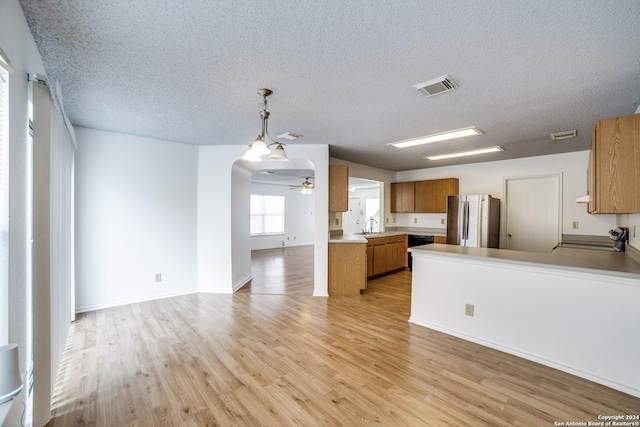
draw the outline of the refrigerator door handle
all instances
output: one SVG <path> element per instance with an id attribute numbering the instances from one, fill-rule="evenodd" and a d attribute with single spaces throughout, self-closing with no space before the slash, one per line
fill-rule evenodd
<path id="1" fill-rule="evenodd" d="M 469 236 L 469 202 L 465 200 L 464 204 L 463 227 L 464 231 L 463 234 L 463 238 L 465 241 L 468 240 Z"/>

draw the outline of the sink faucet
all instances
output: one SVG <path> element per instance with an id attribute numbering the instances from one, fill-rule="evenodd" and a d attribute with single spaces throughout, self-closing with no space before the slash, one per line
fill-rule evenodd
<path id="1" fill-rule="evenodd" d="M 376 223 L 377 226 L 377 222 L 372 216 L 370 219 L 366 221 L 365 226 L 366 229 L 367 224 L 371 223 L 369 227 L 369 233 L 373 233 L 373 223 Z"/>

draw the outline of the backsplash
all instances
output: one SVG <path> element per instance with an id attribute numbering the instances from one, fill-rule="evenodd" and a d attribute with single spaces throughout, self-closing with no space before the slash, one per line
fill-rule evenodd
<path id="1" fill-rule="evenodd" d="M 435 214 L 431 213 L 392 213 L 389 223 L 384 224 L 388 227 L 409 227 L 432 228 L 446 228 L 446 213 L 439 213 Z M 393 223 L 393 218 L 395 218 L 395 223 Z"/>

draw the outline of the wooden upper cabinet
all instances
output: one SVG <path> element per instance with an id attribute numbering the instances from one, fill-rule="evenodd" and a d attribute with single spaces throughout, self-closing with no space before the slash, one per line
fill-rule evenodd
<path id="1" fill-rule="evenodd" d="M 627 116 L 598 121 L 593 125 L 592 145 L 588 173 L 588 190 L 591 200 L 587 207 L 590 213 L 610 213 L 614 214 L 631 213 L 640 213 L 640 113 Z"/>
<path id="2" fill-rule="evenodd" d="M 348 209 L 348 188 L 349 174 L 348 165 L 329 165 L 329 212 L 346 212 Z"/>
<path id="3" fill-rule="evenodd" d="M 415 182 L 415 212 L 426 213 L 446 213 L 447 207 L 447 195 L 459 195 L 459 182 L 457 178 L 448 178 L 435 180 L 419 181 Z"/>
<path id="4" fill-rule="evenodd" d="M 415 207 L 414 202 L 415 187 L 414 182 L 402 182 L 398 183 L 391 183 L 391 212 L 395 213 L 404 212 L 414 212 Z"/>

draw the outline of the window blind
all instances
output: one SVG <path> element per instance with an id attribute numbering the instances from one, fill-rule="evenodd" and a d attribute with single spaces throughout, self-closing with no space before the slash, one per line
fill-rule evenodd
<path id="1" fill-rule="evenodd" d="M 4 326 L 0 330 L 0 345 L 8 344 L 8 228 L 9 218 L 8 199 L 8 152 L 9 136 L 9 74 L 11 70 L 8 60 L 0 48 L 0 324 Z"/>

